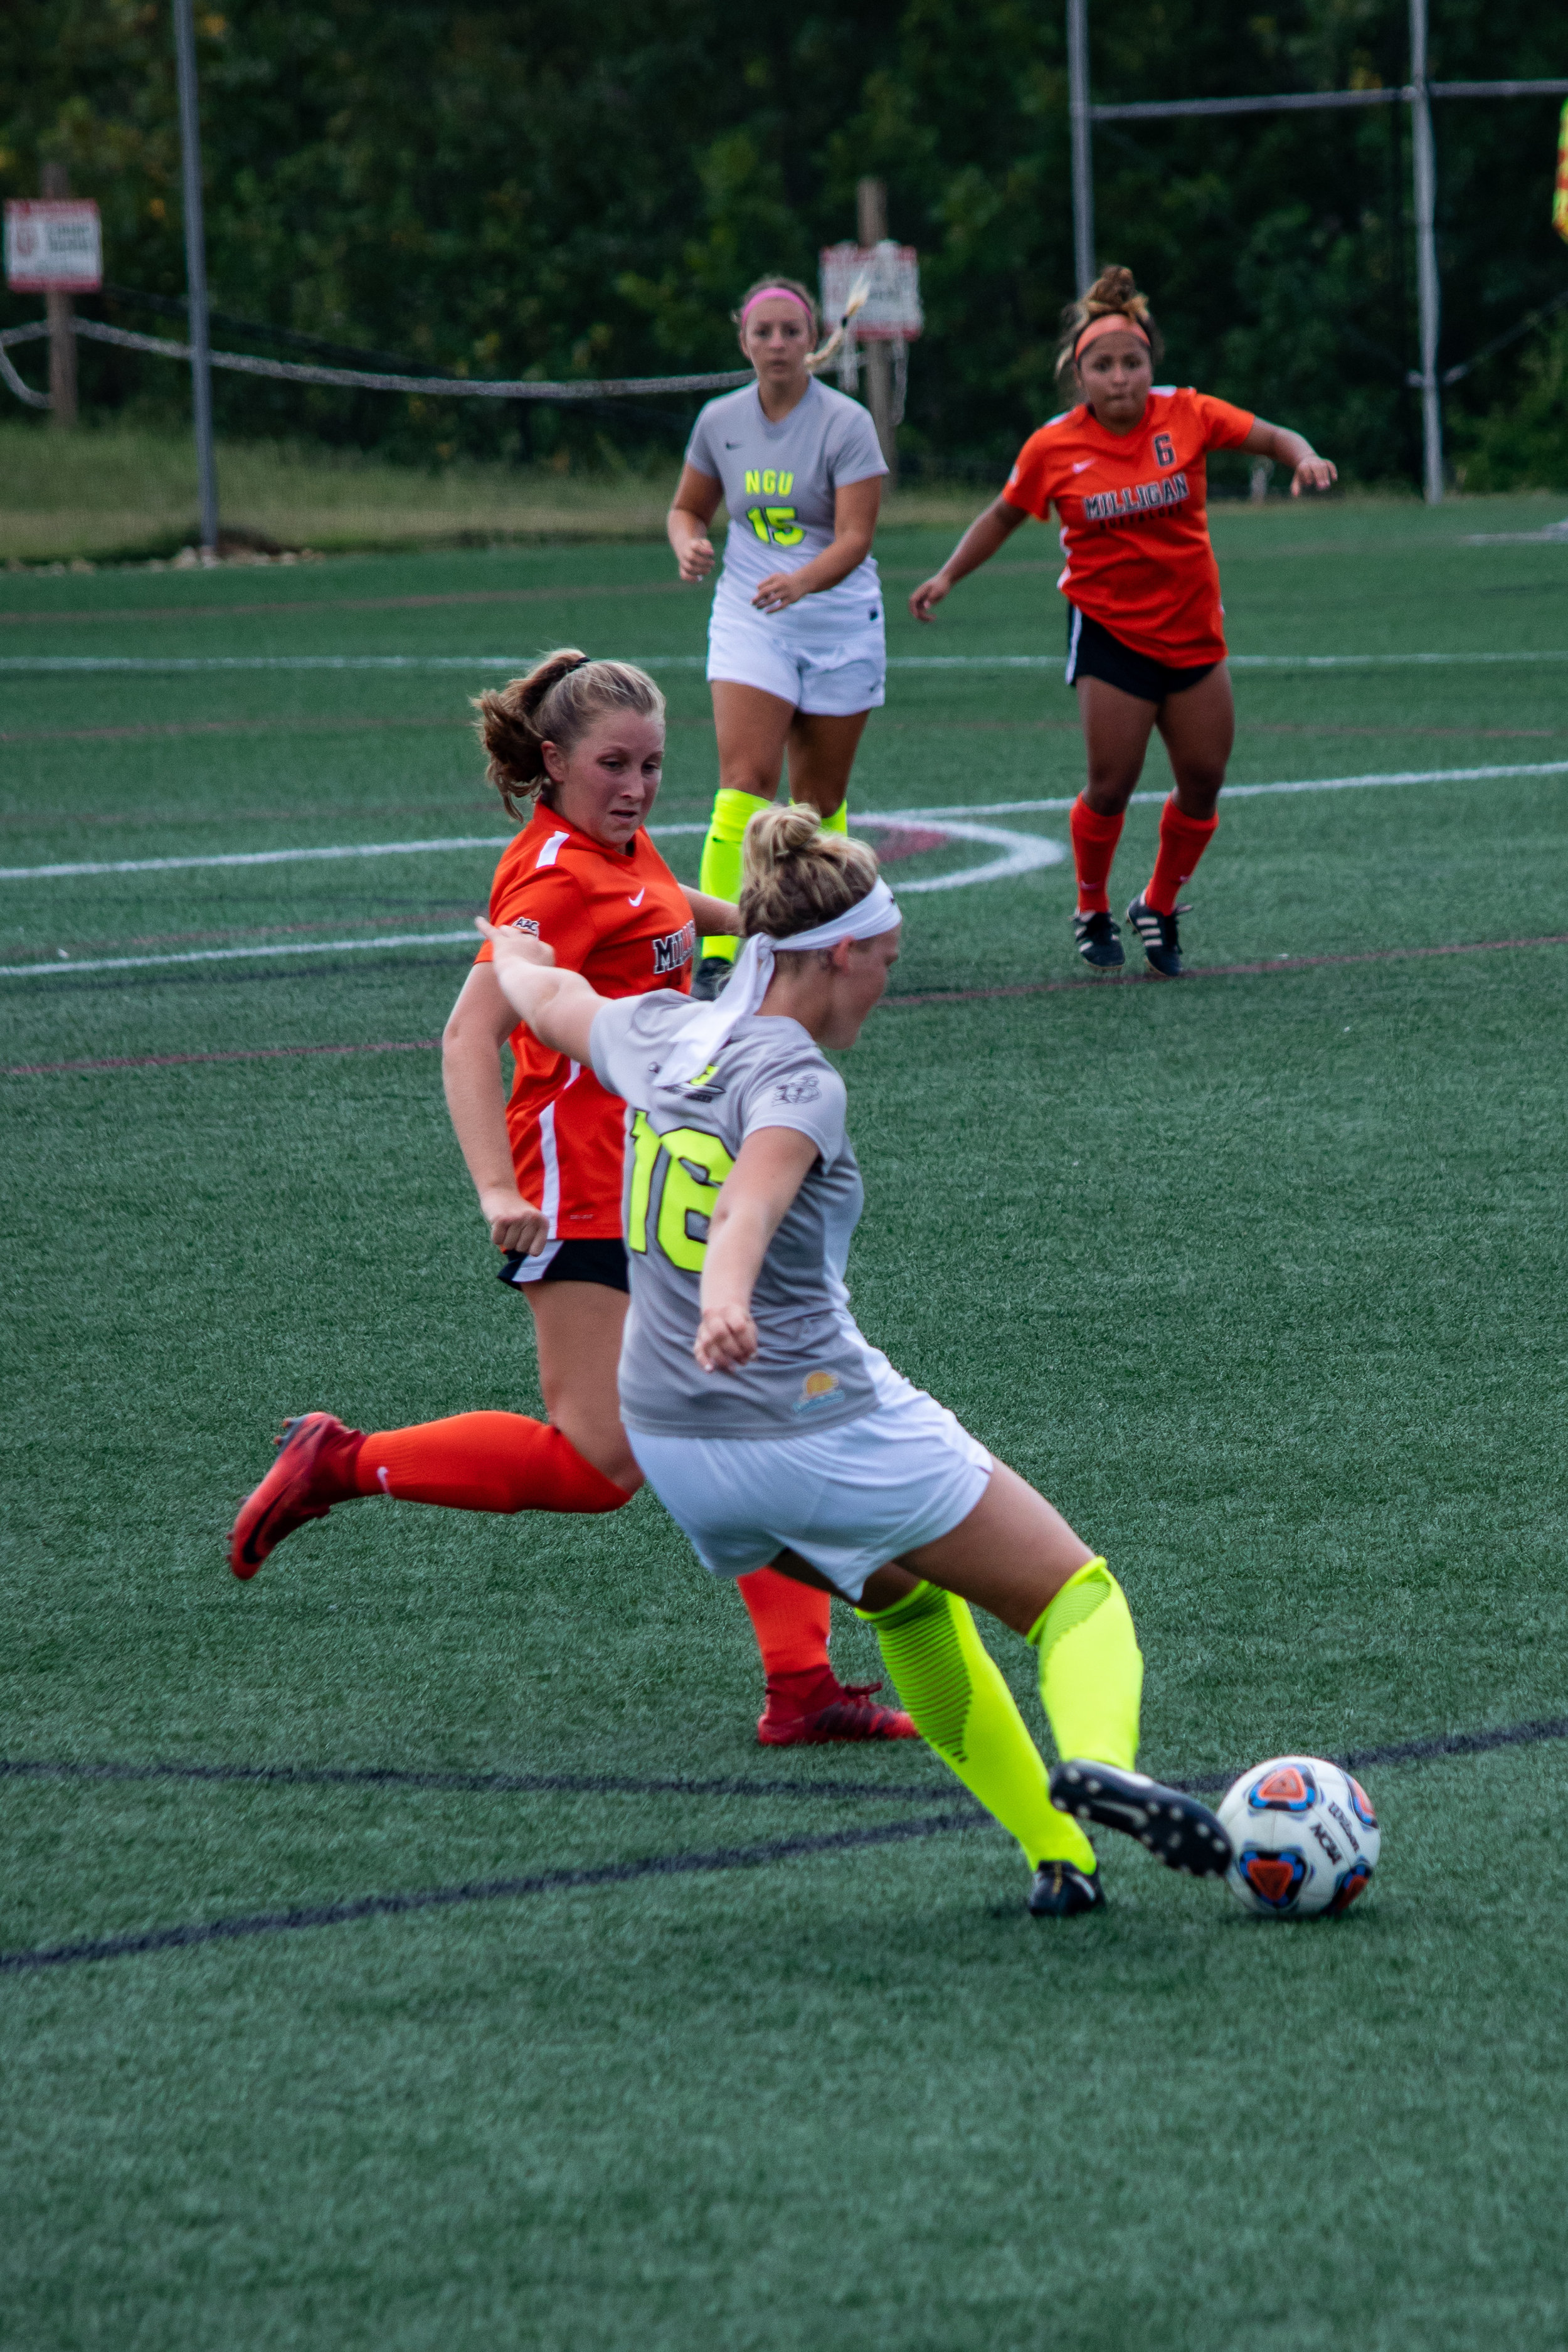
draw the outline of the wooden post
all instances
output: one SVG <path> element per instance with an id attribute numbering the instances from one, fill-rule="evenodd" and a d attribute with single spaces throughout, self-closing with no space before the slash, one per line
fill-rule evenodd
<path id="1" fill-rule="evenodd" d="M 50 424 L 56 429 L 73 428 L 78 419 L 77 354 L 72 297 L 66 291 L 50 289 L 46 292 L 47 315 L 49 331 L 49 367 Z M 44 163 L 40 174 L 40 192 L 46 200 L 64 200 L 69 194 L 68 167 L 61 162 Z"/>
<path id="2" fill-rule="evenodd" d="M 868 341 L 862 346 L 868 404 L 884 459 L 889 467 L 888 488 L 897 488 L 896 435 L 893 421 L 893 391 L 890 347 L 886 341 Z M 888 237 L 886 184 L 877 178 L 862 178 L 858 184 L 858 223 L 859 246 L 869 248 Z"/>

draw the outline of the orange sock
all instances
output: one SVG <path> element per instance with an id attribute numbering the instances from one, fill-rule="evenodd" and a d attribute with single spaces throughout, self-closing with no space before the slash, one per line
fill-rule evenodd
<path id="1" fill-rule="evenodd" d="M 1146 903 L 1158 913 L 1169 914 L 1174 911 L 1181 889 L 1193 875 L 1219 823 L 1217 814 L 1206 820 L 1195 820 L 1180 811 L 1173 795 L 1166 800 L 1161 814 L 1158 853 L 1152 876 L 1143 894 Z"/>
<path id="2" fill-rule="evenodd" d="M 1116 848 L 1123 828 L 1124 815 L 1097 814 L 1080 795 L 1073 803 L 1068 820 L 1078 882 L 1078 907 L 1079 912 L 1109 911 L 1108 886 Z"/>
<path id="3" fill-rule="evenodd" d="M 770 1685 L 781 1676 L 795 1675 L 819 1675 L 828 1669 L 827 1646 L 830 1625 L 830 1599 L 827 1594 L 800 1583 L 766 1566 L 735 1580 L 748 1612 Z"/>
<path id="4" fill-rule="evenodd" d="M 366 1434 L 359 1447 L 353 1474 L 360 1495 L 383 1494 L 445 1507 L 505 1514 L 529 1509 L 565 1513 L 603 1513 L 621 1507 L 631 1496 L 586 1461 L 555 1427 L 525 1416 L 498 1412 L 474 1412 L 400 1430 Z"/>

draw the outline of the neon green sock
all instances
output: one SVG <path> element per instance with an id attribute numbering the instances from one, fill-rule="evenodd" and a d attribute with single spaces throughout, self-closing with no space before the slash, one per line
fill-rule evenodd
<path id="1" fill-rule="evenodd" d="M 887 1611 L 857 1612 L 874 1628 L 887 1669 L 919 1731 L 956 1776 L 1017 1841 L 1032 1868 L 1047 1859 L 1068 1861 L 1089 1872 L 1096 1867 L 1093 1851 L 1076 1821 L 1050 1804 L 1044 1764 L 997 1667 L 982 1642 L 968 1606 L 957 1597 L 924 1581 L 910 1594 Z"/>
<path id="2" fill-rule="evenodd" d="M 820 819 L 820 830 L 826 834 L 847 835 L 848 830 L 847 820 L 847 798 L 836 813 Z"/>
<path id="3" fill-rule="evenodd" d="M 710 829 L 703 844 L 698 887 L 706 894 L 737 904 L 742 884 L 743 835 L 752 814 L 773 804 L 769 800 L 732 788 L 721 788 L 717 792 Z M 702 940 L 702 955 L 734 960 L 741 943 L 733 935 L 721 935 Z"/>
<path id="4" fill-rule="evenodd" d="M 1126 1598 L 1102 1559 L 1095 1559 L 1072 1575 L 1058 1592 L 1026 1637 L 1038 1651 L 1041 1696 L 1060 1759 L 1087 1758 L 1132 1769 L 1137 1754 L 1143 1664 Z"/>

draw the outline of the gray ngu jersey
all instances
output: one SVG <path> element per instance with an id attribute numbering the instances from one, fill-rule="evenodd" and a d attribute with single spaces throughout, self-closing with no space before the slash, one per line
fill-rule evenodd
<path id="1" fill-rule="evenodd" d="M 710 1067 L 685 1084 L 661 1084 L 660 1069 L 687 1024 L 708 1009 L 671 992 L 660 991 L 605 1004 L 593 1023 L 590 1056 L 597 1077 L 628 1104 L 623 1213 L 632 1296 L 618 1370 L 622 1420 L 634 1431 L 689 1437 L 780 1438 L 847 1421 L 873 1410 L 883 1358 L 862 1339 L 850 1313 L 843 1273 L 865 1192 L 845 1128 L 845 1084 L 803 1027 L 789 1018 L 749 1014 L 735 1025 Z M 770 1244 L 751 1301 L 760 1353 L 739 1370 L 705 1372 L 691 1353 L 700 1317 L 700 1286 L 712 1204 L 748 1134 L 773 1126 L 807 1135 L 820 1154 Z"/>
<path id="2" fill-rule="evenodd" d="M 730 520 L 717 597 L 751 613 L 751 599 L 761 581 L 777 572 L 796 570 L 832 544 L 837 488 L 887 473 L 869 413 L 857 402 L 814 379 L 802 399 L 780 424 L 768 422 L 754 383 L 707 404 L 697 418 L 685 462 L 721 483 Z M 796 628 L 815 619 L 828 634 L 848 623 L 862 626 L 880 612 L 879 573 L 869 554 L 844 581 L 790 607 L 787 617 Z"/>

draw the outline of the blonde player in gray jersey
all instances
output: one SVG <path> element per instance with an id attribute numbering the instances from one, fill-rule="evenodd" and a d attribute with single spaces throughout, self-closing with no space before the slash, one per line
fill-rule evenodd
<path id="1" fill-rule="evenodd" d="M 733 904 L 741 892 L 742 843 L 751 816 L 775 799 L 786 751 L 793 799 L 812 807 L 831 832 L 844 833 L 849 772 L 870 710 L 884 702 L 886 657 L 882 590 L 871 548 L 886 467 L 868 410 L 813 377 L 838 340 L 815 352 L 818 313 L 808 290 L 796 280 L 773 276 L 750 287 L 736 314 L 741 348 L 756 373 L 755 383 L 709 403 L 699 415 L 667 524 L 682 580 L 699 583 L 716 562 L 708 528 L 722 499 L 730 524 L 711 610 L 708 665 L 718 741 L 720 784 L 700 870 L 702 891 Z M 693 996 L 712 998 L 728 980 L 736 940 L 708 937 L 693 975 Z"/>
<path id="2" fill-rule="evenodd" d="M 1122 1589 L 1047 1501 L 893 1369 L 857 1328 L 842 1276 L 864 1192 L 846 1128 L 846 1087 L 822 1049 L 853 1045 L 899 952 L 900 910 L 865 845 L 822 834 L 814 811 L 787 807 L 752 816 L 739 909 L 746 942 L 723 998 L 703 1005 L 666 991 L 606 1001 L 528 936 L 487 926 L 500 985 L 541 1043 L 587 1066 L 628 1105 L 625 1223 L 632 1293 L 618 1374 L 623 1420 L 638 1465 L 710 1572 L 731 1579 L 764 1563 L 848 1599 L 876 1631 L 887 1668 L 921 1734 L 1019 1843 L 1035 1875 L 1028 1906 L 1037 1916 L 1071 1916 L 1104 1901 L 1095 1855 L 1079 1821 L 1130 1832 L 1173 1869 L 1223 1874 L 1231 1848 L 1216 1818 L 1195 1799 L 1135 1771 L 1143 1664 Z M 1033 1644 L 1058 1760 L 1050 1775 L 969 1612 L 973 1601 Z"/>

